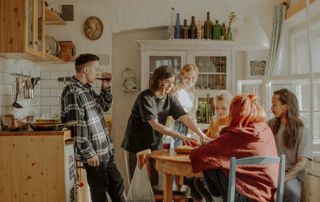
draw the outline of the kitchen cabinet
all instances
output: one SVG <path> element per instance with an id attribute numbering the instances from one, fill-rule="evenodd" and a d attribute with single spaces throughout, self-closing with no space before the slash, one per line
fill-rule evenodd
<path id="1" fill-rule="evenodd" d="M 178 76 L 182 66 L 189 63 L 194 64 L 199 68 L 199 78 L 196 86 L 198 95 L 201 97 L 206 97 L 207 92 L 212 96 L 215 90 L 224 90 L 233 91 L 234 82 L 233 76 L 234 78 L 233 58 L 232 41 L 183 40 L 140 40 L 136 42 L 140 45 L 141 55 L 141 90 L 148 88 L 149 79 L 155 69 L 162 65 L 168 65 L 174 68 L 177 76 Z"/>
<path id="2" fill-rule="evenodd" d="M 46 24 L 65 24 L 62 19 L 49 9 L 45 7 L 44 0 L 1 0 L 0 5 L 0 57 L 11 58 L 23 58 L 38 62 L 52 62 L 61 63 L 65 61 L 47 53 L 46 52 Z"/>
<path id="3" fill-rule="evenodd" d="M 38 131 L 36 132 L 0 132 L 0 190 L 0 201 L 11 202 L 15 201 L 36 202 L 76 202 L 76 184 L 75 169 L 74 148 L 72 142 L 68 144 L 68 140 L 72 140 L 70 131 Z"/>

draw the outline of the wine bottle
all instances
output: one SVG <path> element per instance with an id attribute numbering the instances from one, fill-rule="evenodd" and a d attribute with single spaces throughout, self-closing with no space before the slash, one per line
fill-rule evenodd
<path id="1" fill-rule="evenodd" d="M 195 21 L 195 17 L 193 15 L 192 18 L 190 28 L 190 37 L 188 38 L 195 39 L 197 38 L 197 29 Z"/>
<path id="2" fill-rule="evenodd" d="M 209 99 L 210 94 L 208 92 L 207 96 L 207 100 L 205 104 L 205 117 L 206 123 L 209 123 L 210 121 L 211 108 L 210 101 L 210 97 Z"/>
<path id="3" fill-rule="evenodd" d="M 181 37 L 181 31 L 180 16 L 178 12 L 176 16 L 175 31 L 175 39 L 180 39 Z"/>
<path id="4" fill-rule="evenodd" d="M 227 38 L 227 34 L 226 36 L 227 32 L 226 34 L 226 28 L 225 23 L 222 23 L 221 30 L 221 40 L 226 40 Z"/>
<path id="5" fill-rule="evenodd" d="M 188 39 L 188 33 L 189 29 L 188 28 L 187 21 L 185 18 L 184 23 L 184 24 L 182 28 L 182 38 L 184 39 Z"/>
<path id="6" fill-rule="evenodd" d="M 219 40 L 221 35 L 221 25 L 220 25 L 218 20 L 216 20 L 214 26 L 213 24 L 212 33 L 212 38 L 216 40 Z"/>
<path id="7" fill-rule="evenodd" d="M 172 7 L 169 21 L 168 32 L 168 38 L 171 40 L 175 39 L 174 38 L 175 33 L 174 28 L 173 21 L 174 23 L 174 8 Z"/>
<path id="8" fill-rule="evenodd" d="M 211 39 L 212 31 L 212 25 L 213 25 L 211 20 L 210 19 L 210 12 L 207 12 L 207 19 L 204 24 L 204 38 L 207 39 Z"/>

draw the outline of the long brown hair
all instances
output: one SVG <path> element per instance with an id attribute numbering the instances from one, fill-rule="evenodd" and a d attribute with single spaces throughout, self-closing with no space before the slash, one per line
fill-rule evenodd
<path id="1" fill-rule="evenodd" d="M 174 77 L 175 77 L 175 73 L 172 67 L 166 66 L 160 66 L 154 71 L 149 81 L 149 89 L 154 93 L 159 90 L 162 85 L 163 85 L 162 81 L 169 78 Z"/>
<path id="2" fill-rule="evenodd" d="M 266 114 L 264 110 L 258 102 L 257 100 L 257 96 L 255 95 L 239 95 L 234 97 L 230 105 L 230 123 L 229 125 L 233 127 L 238 127 L 240 128 L 250 126 L 251 124 L 265 122 L 266 118 Z"/>
<path id="3" fill-rule="evenodd" d="M 291 91 L 285 88 L 273 92 L 274 95 L 279 95 L 279 99 L 282 105 L 287 104 L 288 106 L 288 110 L 286 114 L 287 122 L 286 127 L 283 134 L 283 139 L 284 145 L 288 148 L 292 148 L 296 143 L 300 129 L 304 126 L 304 124 L 299 113 L 299 109 L 298 100 L 295 94 Z M 275 120 L 270 124 L 270 128 L 271 128 L 274 134 L 276 134 L 277 133 L 280 126 L 280 118 L 275 118 Z"/>

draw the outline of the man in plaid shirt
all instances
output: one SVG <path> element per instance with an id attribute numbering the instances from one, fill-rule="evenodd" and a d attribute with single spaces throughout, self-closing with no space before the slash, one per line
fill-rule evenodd
<path id="1" fill-rule="evenodd" d="M 125 202 L 124 189 L 123 180 L 118 170 L 114 160 L 114 147 L 105 123 L 103 116 L 103 111 L 107 111 L 110 107 L 112 102 L 111 88 L 110 84 L 111 78 L 111 74 L 107 73 L 102 74 L 102 82 L 100 96 L 95 93 L 90 84 L 95 82 L 98 74 L 97 69 L 99 65 L 99 57 L 92 54 L 81 54 L 75 61 L 76 75 L 72 77 L 71 81 L 64 88 L 61 98 L 61 118 L 62 122 L 77 120 L 78 124 L 70 129 L 75 143 L 75 155 L 77 160 L 82 161 L 86 170 L 88 183 L 90 187 L 92 202 L 107 202 L 107 197 L 106 192 L 108 192 L 113 202 Z"/>

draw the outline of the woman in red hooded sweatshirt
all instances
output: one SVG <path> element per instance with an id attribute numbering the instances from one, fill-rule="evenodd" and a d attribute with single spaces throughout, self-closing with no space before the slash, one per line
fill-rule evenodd
<path id="1" fill-rule="evenodd" d="M 228 184 L 228 178 L 230 162 L 230 157 L 242 158 L 256 156 L 277 156 L 277 151 L 273 135 L 271 130 L 265 122 L 266 116 L 265 112 L 262 107 L 258 104 L 257 99 L 255 95 L 241 95 L 234 98 L 230 106 L 230 125 L 221 130 L 221 136 L 215 140 L 201 146 L 193 151 L 190 155 L 192 166 L 194 172 L 203 172 L 206 184 L 209 189 L 211 194 L 216 197 L 222 196 L 225 201 L 227 200 Z M 263 202 L 266 201 L 274 201 L 278 175 L 278 164 L 268 164 L 264 165 L 254 165 L 238 166 L 236 169 L 236 201 L 246 202 L 251 201 Z"/>

